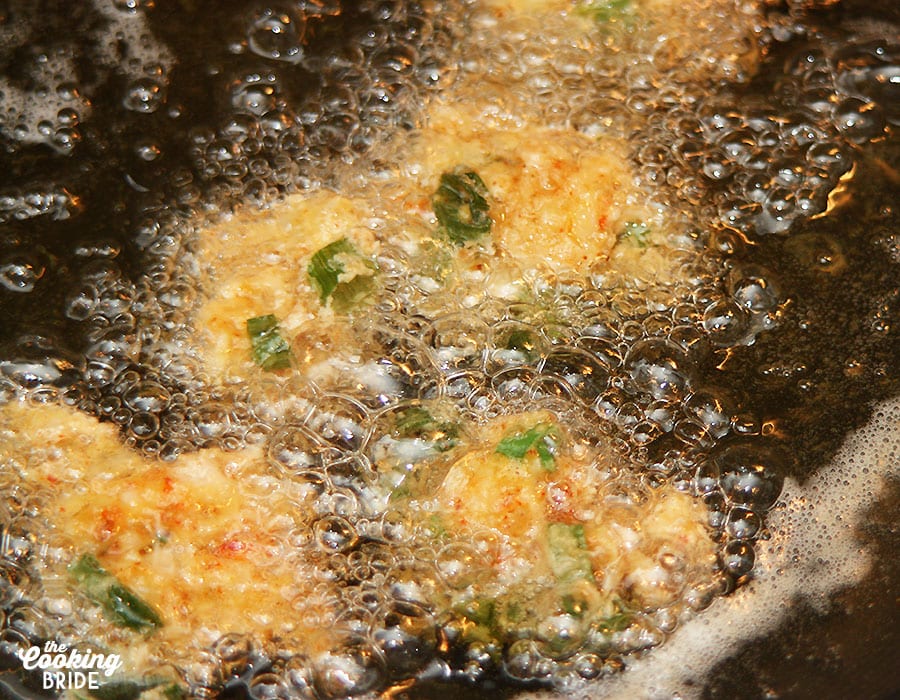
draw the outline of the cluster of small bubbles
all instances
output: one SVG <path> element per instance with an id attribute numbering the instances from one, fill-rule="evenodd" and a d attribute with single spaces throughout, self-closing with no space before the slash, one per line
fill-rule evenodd
<path id="1" fill-rule="evenodd" d="M 293 7 L 264 7 L 248 15 L 245 35 L 231 50 L 237 56 L 249 54 L 264 62 L 248 63 L 246 71 L 233 73 L 227 86 L 231 109 L 229 119 L 215 128 L 196 129 L 191 136 L 190 160 L 205 190 L 232 194 L 225 200 L 271 202 L 280 193 L 302 189 L 333 172 L 332 161 L 355 162 L 382 134 L 402 124 L 411 124 L 422 100 L 416 96 L 444 82 L 441 56 L 448 54 L 452 25 L 445 18 L 453 13 L 419 5 L 372 3 L 356 3 L 351 14 L 359 21 L 341 19 L 346 13 L 339 8 L 333 12 L 320 3 L 298 3 Z M 329 44 L 326 37 L 337 30 L 346 49 Z M 301 90 L 302 100 L 294 97 Z"/>
<path id="2" fill-rule="evenodd" d="M 377 336 L 391 352 L 408 358 L 414 346 L 423 399 L 451 399 L 450 404 L 474 406 L 471 416 L 483 421 L 492 405 L 510 406 L 523 399 L 529 407 L 548 399 L 594 407 L 604 421 L 628 436 L 624 450 L 634 456 L 638 447 L 670 432 L 699 450 L 691 464 L 679 463 L 661 475 L 663 480 L 692 469 L 717 441 L 727 436 L 738 417 L 739 397 L 720 387 L 704 386 L 696 378 L 697 353 L 702 353 L 702 310 L 718 295 L 731 294 L 736 305 L 754 313 L 769 313 L 778 302 L 777 292 L 760 269 L 735 271 L 729 287 L 695 295 L 689 288 L 667 306 L 626 290 L 609 300 L 602 287 L 582 284 L 580 289 L 560 280 L 537 282 L 535 299 L 504 306 L 484 301 L 474 307 L 479 313 L 456 311 L 415 315 L 415 336 L 408 334 L 408 315 L 380 315 Z M 584 678 L 611 672 L 617 655 L 658 644 L 673 624 L 671 609 L 657 626 L 649 616 L 627 634 L 582 629 L 582 623 L 570 615 L 551 615 L 535 629 L 535 636 L 501 651 L 481 642 L 468 643 L 457 673 L 471 680 L 482 678 L 500 663 L 507 676 L 531 681 L 553 677 L 561 683 L 569 672 Z M 753 562 L 752 542 L 760 530 L 759 520 L 780 486 L 745 484 L 748 471 L 735 467 L 711 473 L 709 483 L 698 492 L 709 502 L 711 524 L 725 534 L 721 552 L 722 570 L 736 577 L 744 576 Z M 474 583 L 482 553 L 469 543 L 449 543 L 434 554 L 437 574 L 451 590 Z M 344 552 L 355 546 L 347 518 L 320 519 L 317 537 L 322 550 Z M 390 651 L 377 645 L 389 637 L 391 654 L 400 655 L 389 666 L 413 670 L 405 635 L 388 633 L 375 623 L 375 644 L 385 656 Z M 391 512 L 385 514 L 380 535 L 395 542 L 423 536 L 406 518 Z M 372 437 L 383 434 L 393 415 L 403 410 L 410 396 L 403 394 L 370 420 Z M 549 317 L 563 308 L 568 308 L 563 338 L 546 333 Z M 384 308 L 407 309 L 420 295 L 405 295 L 401 302 L 381 304 Z M 366 451 L 357 438 L 344 438 L 340 447 Z M 413 646 L 418 650 L 432 646 L 420 636 Z M 675 321 L 694 321 L 691 334 Z M 303 438 L 311 445 L 319 429 Z M 723 492 L 721 508 L 712 499 Z M 398 295 L 409 288 L 397 283 Z M 721 522 L 713 519 L 720 510 L 724 514 Z M 468 290 L 460 290 L 456 298 L 465 298 Z"/>
<path id="3" fill-rule="evenodd" d="M 91 111 L 90 104 L 68 80 L 67 76 L 74 75 L 74 59 L 66 49 L 58 48 L 44 53 L 37 49 L 19 68 L 24 74 L 28 74 L 37 85 L 36 89 L 28 91 L 6 81 L 0 82 L 0 89 L 5 99 L 6 109 L 0 115 L 0 133 L 10 150 L 21 148 L 25 144 L 41 143 L 62 156 L 70 155 L 82 138 L 80 123 L 85 115 L 89 115 Z"/>
<path id="4" fill-rule="evenodd" d="M 231 429 L 221 421 L 209 420 L 192 388 L 204 382 L 196 367 L 178 349 L 192 304 L 192 289 L 175 277 L 191 266 L 190 256 L 179 258 L 191 233 L 179 211 L 191 211 L 212 200 L 226 205 L 245 198 L 268 204 L 285 191 L 308 186 L 316 173 L 327 173 L 336 158 L 353 159 L 381 134 L 410 121 L 421 103 L 418 93 L 445 84 L 445 66 L 456 25 L 445 7 L 360 2 L 349 12 L 337 2 L 300 2 L 277 9 L 261 7 L 246 14 L 245 38 L 234 46 L 234 70 L 222 73 L 222 83 L 210 87 L 225 94 L 224 119 L 193 131 L 187 156 L 191 167 L 173 167 L 164 186 L 168 194 L 147 190 L 141 178 L 125 177 L 135 190 L 147 196 L 146 218 L 139 217 L 132 239 L 142 254 L 143 278 L 129 282 L 115 250 L 109 255 L 97 250 L 76 254 L 83 263 L 65 298 L 65 316 L 85 329 L 86 388 L 78 406 L 114 420 L 127 434 L 129 442 L 150 453 L 174 456 L 188 447 L 240 441 L 247 421 L 232 421 Z M 73 82 L 68 47 L 45 52 L 36 44 L 29 52 L 38 98 L 4 83 L 4 96 L 12 111 L 0 121 L 0 131 L 11 149 L 38 139 L 68 153 L 79 140 L 81 124 L 91 116 L 91 95 L 96 87 L 89 81 Z M 163 112 L 176 119 L 184 107 L 169 103 L 171 56 L 148 38 L 145 13 L 153 3 L 119 2 L 114 8 L 98 9 L 123 43 L 128 43 L 129 59 L 123 63 L 119 106 L 127 112 L 149 118 Z M 42 185 L 0 192 L 0 222 L 38 217 L 65 219 L 77 211 L 80 201 L 69 190 Z M 163 372 L 165 385 L 181 382 L 189 401 L 157 411 L 136 409 L 121 397 L 116 378 L 146 364 Z M 11 253 L 0 267 L 2 290 L 19 294 L 31 292 L 40 281 L 40 268 Z M 11 362 L 3 368 L 21 390 L 35 390 L 56 380 L 56 368 L 39 368 L 28 362 Z M 131 149 L 138 162 L 150 165 L 168 156 L 165 136 L 140 136 Z M 397 381 L 406 380 L 396 366 L 383 365 L 381 371 Z M 96 51 L 101 65 L 113 48 L 103 41 Z M 178 209 L 163 210 L 159 196 L 167 197 Z M 20 20 L 38 19 L 23 9 Z M 332 41 L 335 30 L 342 36 L 337 46 Z"/>
<path id="5" fill-rule="evenodd" d="M 40 186 L 33 189 L 24 189 L 20 187 L 12 189 L 6 189 L 0 192 L 0 223 L 5 223 L 11 221 L 21 221 L 46 216 L 55 220 L 67 219 L 76 208 L 70 193 L 62 189 L 51 186 Z"/>
<path id="6" fill-rule="evenodd" d="M 635 156 L 647 181 L 668 185 L 688 208 L 700 208 L 713 220 L 751 236 L 789 233 L 796 223 L 826 211 L 830 195 L 853 165 L 855 147 L 882 138 L 887 124 L 897 123 L 896 104 L 884 78 L 897 64 L 897 47 L 889 42 L 862 40 L 823 46 L 812 42 L 793 52 L 779 78 L 774 99 L 742 102 L 726 90 L 725 98 L 667 101 L 649 93 L 643 101 L 653 107 L 646 126 L 639 129 L 639 143 L 662 143 L 665 132 L 674 143 L 672 150 L 643 146 Z"/>

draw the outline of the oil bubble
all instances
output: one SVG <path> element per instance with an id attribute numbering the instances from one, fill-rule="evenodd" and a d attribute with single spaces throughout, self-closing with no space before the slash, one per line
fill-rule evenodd
<path id="1" fill-rule="evenodd" d="M 791 237 L 784 243 L 785 251 L 806 269 L 832 274 L 838 274 L 846 268 L 846 257 L 840 243 L 835 237 L 822 233 L 802 233 Z"/>
<path id="2" fill-rule="evenodd" d="M 882 109 L 873 102 L 862 100 L 851 96 L 835 107 L 833 118 L 839 130 L 853 143 L 863 143 L 871 141 L 883 133 L 885 126 L 885 122 Z"/>
<path id="3" fill-rule="evenodd" d="M 592 402 L 605 391 L 608 385 L 608 373 L 606 367 L 587 351 L 571 349 L 558 349 L 549 353 L 539 366 L 537 371 L 556 376 L 566 382 L 577 395 L 587 402 Z"/>
<path id="4" fill-rule="evenodd" d="M 648 339 L 635 343 L 629 350 L 624 361 L 625 368 L 629 375 L 631 386 L 641 392 L 645 392 L 656 399 L 674 400 L 683 395 L 689 386 L 689 361 L 685 352 L 673 342 L 663 339 Z"/>
<path id="5" fill-rule="evenodd" d="M 254 700 L 290 700 L 295 697 L 293 690 L 279 673 L 261 673 L 253 677 L 249 685 L 249 696 Z"/>
<path id="6" fill-rule="evenodd" d="M 372 636 L 375 644 L 392 673 L 400 676 L 411 673 L 428 663 L 432 657 L 438 641 L 435 624 L 432 616 L 423 608 L 410 602 L 398 601 L 392 603 L 378 615 Z"/>
<path id="7" fill-rule="evenodd" d="M 334 699 L 361 695 L 380 685 L 385 674 L 383 661 L 377 651 L 367 642 L 359 642 L 345 648 L 326 653 L 314 662 L 313 671 L 313 684 L 320 698 Z"/>
<path id="8" fill-rule="evenodd" d="M 251 51 L 261 57 L 289 63 L 298 63 L 304 58 L 303 43 L 306 29 L 304 20 L 284 11 L 277 11 L 270 8 L 258 12 L 252 21 L 248 33 L 248 45 Z"/>
<path id="9" fill-rule="evenodd" d="M 743 307 L 730 300 L 721 300 L 713 303 L 704 311 L 703 322 L 703 327 L 707 331 L 710 342 L 719 347 L 731 347 L 747 340 L 750 329 L 750 320 L 749 315 Z"/>
<path id="10" fill-rule="evenodd" d="M 165 103 L 165 92 L 163 86 L 154 79 L 146 78 L 135 82 L 128 87 L 123 98 L 123 106 L 130 111 L 146 114 L 155 112 Z"/>
<path id="11" fill-rule="evenodd" d="M 738 578 L 747 574 L 752 570 L 755 560 L 755 552 L 753 546 L 747 542 L 739 541 L 730 541 L 725 547 L 722 553 L 722 560 L 723 568 L 733 577 Z"/>
<path id="12" fill-rule="evenodd" d="M 0 285 L 8 291 L 18 293 L 28 293 L 33 291 L 38 280 L 43 274 L 42 268 L 35 268 L 30 262 L 9 260 L 0 264 Z"/>
<path id="13" fill-rule="evenodd" d="M 732 503 L 764 511 L 774 504 L 781 492 L 784 471 L 788 463 L 787 456 L 777 446 L 756 441 L 738 440 L 719 447 L 711 459 L 720 472 L 723 491 Z"/>
<path id="14" fill-rule="evenodd" d="M 755 538 L 760 531 L 762 525 L 760 516 L 752 510 L 740 507 L 735 507 L 730 510 L 727 518 L 726 529 L 730 535 L 737 539 L 748 540 Z"/>
<path id="15" fill-rule="evenodd" d="M 316 521 L 313 527 L 317 544 L 325 552 L 345 552 L 352 548 L 357 542 L 357 533 L 351 523 L 345 518 L 338 516 L 326 516 Z"/>

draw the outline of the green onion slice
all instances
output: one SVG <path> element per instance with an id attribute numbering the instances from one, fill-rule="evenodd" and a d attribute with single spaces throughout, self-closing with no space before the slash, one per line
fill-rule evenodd
<path id="1" fill-rule="evenodd" d="M 120 582 L 102 567 L 92 554 L 83 554 L 68 570 L 70 575 L 89 598 L 103 608 L 110 620 L 119 626 L 142 632 L 149 632 L 161 627 L 163 623 L 157 612 L 136 594 Z"/>
<path id="2" fill-rule="evenodd" d="M 556 426 L 548 423 L 539 423 L 527 431 L 514 433 L 502 439 L 496 448 L 496 452 L 511 458 L 523 460 L 529 452 L 534 451 L 539 458 L 542 468 L 547 471 L 554 471 L 556 467 L 555 456 L 558 450 L 559 436 Z"/>
<path id="3" fill-rule="evenodd" d="M 622 602 L 618 600 L 614 600 L 613 605 L 615 612 L 608 617 L 600 621 L 600 628 L 607 632 L 613 632 L 625 630 L 629 627 L 634 618 L 633 612 L 627 609 Z"/>
<path id="4" fill-rule="evenodd" d="M 631 0 L 585 0 L 579 4 L 578 9 L 580 12 L 591 17 L 596 21 L 601 23 L 605 23 L 625 18 L 632 13 Z"/>
<path id="5" fill-rule="evenodd" d="M 313 254 L 307 268 L 308 275 L 319 294 L 320 302 L 324 305 L 330 302 L 333 309 L 339 313 L 346 313 L 369 297 L 374 289 L 377 266 L 374 261 L 362 255 L 348 238 L 344 237 L 325 246 Z"/>
<path id="6" fill-rule="evenodd" d="M 446 421 L 440 421 L 433 416 L 426 409 L 416 406 L 411 406 L 398 415 L 394 428 L 397 435 L 404 438 L 420 439 L 434 444 L 435 449 L 441 452 L 446 452 L 458 444 L 459 429 L 457 424 Z"/>
<path id="7" fill-rule="evenodd" d="M 280 334 L 277 319 L 274 315 L 270 314 L 249 319 L 245 323 L 251 343 L 253 359 L 255 363 L 265 370 L 276 370 L 290 367 L 291 361 L 291 353 L 289 345 Z"/>
<path id="8" fill-rule="evenodd" d="M 646 248 L 649 244 L 649 237 L 651 230 L 649 226 L 641 222 L 627 222 L 624 227 L 622 232 L 618 236 L 619 240 L 626 240 L 641 248 Z"/>
<path id="9" fill-rule="evenodd" d="M 452 171 L 441 174 L 438 188 L 432 200 L 433 209 L 440 225 L 454 244 L 461 245 L 477 239 L 490 232 L 493 222 L 489 214 L 488 189 L 478 174 L 460 165 Z"/>
<path id="10" fill-rule="evenodd" d="M 582 524 L 551 523 L 547 530 L 551 568 L 558 581 L 562 583 L 571 583 L 579 581 L 595 582 L 591 561 Z"/>

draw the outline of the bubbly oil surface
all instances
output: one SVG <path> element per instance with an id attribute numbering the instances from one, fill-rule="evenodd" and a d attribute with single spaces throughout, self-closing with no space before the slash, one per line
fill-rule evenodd
<path id="1" fill-rule="evenodd" d="M 828 458 L 866 412 L 846 409 L 895 392 L 898 332 L 896 24 L 888 12 L 868 18 L 809 3 L 776 7 L 726 1 L 338 3 L 96 2 L 62 16 L 13 2 L 0 24 L 4 105 L 0 133 L 13 164 L 1 181 L 0 389 L 6 402 L 3 653 L 43 639 L 127 639 L 73 592 L 64 570 L 88 543 L 99 544 L 90 480 L 75 471 L 87 442 L 100 440 L 134 471 L 108 474 L 151 519 L 168 477 L 176 494 L 204 469 L 217 478 L 221 515 L 173 528 L 171 544 L 193 547 L 205 527 L 211 548 L 181 562 L 184 579 L 224 560 L 248 591 L 243 604 L 208 627 L 214 592 L 186 583 L 199 597 L 180 627 L 134 651 L 133 672 L 171 680 L 199 698 L 240 691 L 252 697 L 345 697 L 452 680 L 465 689 L 547 686 L 557 691 L 619 692 L 611 674 L 642 656 L 713 657 L 689 641 L 718 610 L 755 601 L 748 586 L 701 614 L 719 596 L 757 576 L 764 605 L 821 577 L 814 568 L 796 568 L 780 547 L 827 558 L 802 513 L 843 507 Z M 548 560 L 516 549 L 541 527 L 565 474 L 604 504 L 603 517 L 566 515 L 595 524 L 594 570 L 609 573 L 588 616 L 545 595 Z M 312 251 L 346 231 L 378 261 L 379 289 L 364 309 L 346 316 L 321 307 L 303 272 Z M 462 162 L 484 173 L 501 217 L 489 242 L 457 248 L 439 236 L 429 202 L 441 172 Z M 535 413 L 562 426 L 576 455 L 557 480 L 527 476 L 494 453 L 507 422 Z M 282 316 L 295 353 L 291 369 L 266 374 L 248 360 L 243 322 L 266 312 Z M 398 416 L 423 407 L 463 435 L 447 455 L 397 434 Z M 514 477 L 519 508 L 498 511 L 476 499 L 495 488 L 475 461 Z M 479 612 L 486 597 L 509 602 L 526 579 L 536 613 L 524 621 Z M 154 568 L 129 577 L 130 544 L 104 564 L 152 599 Z M 842 539 L 827 593 L 860 576 Z M 882 481 L 864 478 L 845 506 L 850 520 L 878 494 Z M 870 429 L 873 459 L 853 468 L 892 474 L 878 431 Z M 679 679 L 651 666 L 648 694 L 672 692 Z M 73 421 L 53 455 L 36 436 Z M 81 534 L 55 513 L 67 504 L 85 513 Z M 680 547 L 650 533 L 656 521 L 685 534 Z M 625 235 L 628 222 L 647 224 L 652 236 L 637 245 Z M 263 586 L 266 556 L 281 585 Z M 137 525 L 120 531 L 123 542 L 148 535 Z M 74 490 L 57 487 L 57 460 Z M 144 555 L 166 558 L 159 541 Z M 459 515 L 460 496 L 476 503 Z"/>

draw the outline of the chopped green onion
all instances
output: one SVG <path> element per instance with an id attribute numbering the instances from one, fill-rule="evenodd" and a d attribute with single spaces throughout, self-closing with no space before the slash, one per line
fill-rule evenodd
<path id="1" fill-rule="evenodd" d="M 447 533 L 443 520 L 440 515 L 433 513 L 427 518 L 427 526 L 434 538 L 443 538 Z"/>
<path id="2" fill-rule="evenodd" d="M 512 590 L 496 600 L 491 625 L 495 638 L 502 640 L 511 640 L 533 636 L 544 606 L 540 599 L 540 594 L 534 597 L 534 586 L 525 586 Z"/>
<path id="3" fill-rule="evenodd" d="M 532 450 L 538 455 L 542 468 L 547 471 L 555 471 L 555 455 L 558 448 L 559 435 L 555 425 L 544 423 L 540 423 L 525 432 L 517 432 L 502 439 L 496 448 L 496 452 L 511 458 L 522 460 Z"/>
<path id="4" fill-rule="evenodd" d="M 548 539 L 551 569 L 559 582 L 570 583 L 578 581 L 595 581 L 583 525 L 577 524 L 551 523 L 548 527 Z"/>
<path id="5" fill-rule="evenodd" d="M 619 240 L 627 240 L 640 248 L 646 248 L 649 244 L 649 236 L 651 232 L 650 227 L 643 223 L 639 222 L 627 222 L 624 227 L 623 231 L 618 236 Z"/>
<path id="6" fill-rule="evenodd" d="M 324 305 L 330 302 L 333 309 L 339 313 L 346 313 L 370 296 L 375 286 L 375 274 L 378 268 L 372 260 L 363 256 L 355 247 L 350 240 L 344 237 L 329 244 L 314 253 L 307 267 L 309 277 L 319 294 L 320 302 Z"/>
<path id="7" fill-rule="evenodd" d="M 487 627 L 491 627 L 495 618 L 496 608 L 495 601 L 490 598 L 476 598 L 465 603 L 458 608 L 458 611 L 467 619 L 479 625 Z"/>
<path id="8" fill-rule="evenodd" d="M 588 602 L 584 598 L 567 593 L 562 596 L 561 603 L 563 609 L 566 613 L 579 618 L 583 617 L 589 606 Z"/>
<path id="9" fill-rule="evenodd" d="M 250 337 L 254 362 L 265 370 L 276 370 L 290 367 L 291 359 L 290 347 L 280 334 L 276 317 L 271 314 L 248 319 L 246 323 L 247 332 Z"/>
<path id="10" fill-rule="evenodd" d="M 520 352 L 527 359 L 533 359 L 536 343 L 533 335 L 528 331 L 523 329 L 519 329 L 511 332 L 507 338 L 505 344 L 506 349 Z"/>
<path id="11" fill-rule="evenodd" d="M 632 9 L 630 5 L 630 0 L 584 0 L 578 5 L 578 10 L 583 14 L 590 16 L 596 21 L 601 23 L 605 23 L 623 18 L 631 14 Z"/>
<path id="12" fill-rule="evenodd" d="M 184 700 L 187 696 L 186 690 L 176 683 L 171 683 L 164 688 L 163 689 L 163 697 L 167 700 Z"/>
<path id="13" fill-rule="evenodd" d="M 504 614 L 505 620 L 514 623 L 523 621 L 526 617 L 521 605 L 515 601 L 509 601 L 504 608 Z"/>
<path id="14" fill-rule="evenodd" d="M 614 600 L 613 605 L 615 612 L 611 615 L 600 622 L 600 626 L 604 631 L 609 632 L 621 631 L 628 628 L 632 621 L 634 616 L 632 612 L 625 607 L 619 600 Z"/>
<path id="15" fill-rule="evenodd" d="M 475 240 L 490 232 L 493 222 L 489 214 L 488 192 L 486 186 L 477 173 L 460 165 L 452 171 L 442 174 L 437 191 L 432 200 L 433 208 L 438 221 L 452 242 L 459 245 Z"/>
<path id="16" fill-rule="evenodd" d="M 458 427 L 455 423 L 437 420 L 426 410 L 417 406 L 408 408 L 399 415 L 395 424 L 395 431 L 400 437 L 425 440 L 434 444 L 435 449 L 441 452 L 445 452 L 458 445 Z"/>
<path id="17" fill-rule="evenodd" d="M 402 480 L 396 487 L 392 489 L 389 498 L 391 502 L 410 498 L 412 494 L 409 484 Z"/>
<path id="18" fill-rule="evenodd" d="M 145 691 L 158 687 L 163 681 L 151 678 L 147 680 L 114 680 L 109 682 L 103 683 L 97 687 L 89 690 L 90 696 L 99 700 L 138 700 Z"/>
<path id="19" fill-rule="evenodd" d="M 164 688 L 162 692 L 164 697 L 168 700 L 183 700 L 188 696 L 184 688 L 176 683 L 173 683 Z"/>
<path id="20" fill-rule="evenodd" d="M 91 600 L 100 605 L 115 624 L 139 631 L 151 631 L 162 626 L 163 622 L 155 610 L 103 568 L 95 557 L 89 554 L 85 554 L 69 567 L 69 573 Z"/>
<path id="21" fill-rule="evenodd" d="M 496 641 L 497 635 L 496 623 L 497 611 L 495 601 L 490 598 L 477 598 L 456 606 L 456 612 L 468 623 L 463 631 L 463 639 L 469 642 L 479 642 L 487 644 Z"/>
<path id="22" fill-rule="evenodd" d="M 525 330 L 519 329 L 512 332 L 508 337 L 505 345 L 506 349 L 517 350 L 524 352 L 529 352 L 535 348 L 535 342 L 531 333 Z"/>
<path id="23" fill-rule="evenodd" d="M 405 410 L 399 415 L 395 424 L 395 429 L 397 433 L 403 437 L 418 437 L 424 432 L 430 429 L 435 423 L 434 419 L 428 411 L 420 407 L 413 406 Z"/>
<path id="24" fill-rule="evenodd" d="M 103 682 L 97 687 L 88 689 L 89 696 L 98 700 L 140 700 L 147 691 L 159 688 L 168 681 L 164 678 L 151 676 L 140 680 L 126 679 L 117 679 Z M 186 693 L 185 689 L 176 683 L 168 682 L 168 684 L 158 692 L 167 700 L 184 700 Z M 153 693 L 152 697 L 157 697 L 157 693 Z"/>
<path id="25" fill-rule="evenodd" d="M 631 613 L 621 612 L 604 619 L 600 624 L 601 629 L 608 632 L 622 631 L 629 627 L 633 619 L 633 615 Z"/>

